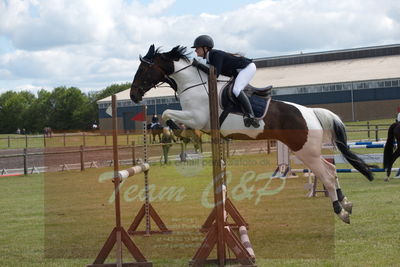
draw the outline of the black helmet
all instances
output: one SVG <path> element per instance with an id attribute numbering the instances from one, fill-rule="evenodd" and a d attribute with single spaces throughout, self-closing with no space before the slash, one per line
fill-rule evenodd
<path id="1" fill-rule="evenodd" d="M 203 47 L 207 47 L 212 48 L 214 47 L 214 43 L 212 38 L 210 36 L 206 35 L 200 35 L 194 40 L 194 44 L 193 44 L 192 48 Z"/>

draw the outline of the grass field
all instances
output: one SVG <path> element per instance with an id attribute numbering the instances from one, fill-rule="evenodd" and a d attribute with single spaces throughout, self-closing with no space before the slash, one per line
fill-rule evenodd
<path id="1" fill-rule="evenodd" d="M 258 154 L 231 158 L 228 163 L 228 179 L 229 197 L 250 225 L 249 234 L 256 254 L 258 266 L 399 266 L 400 258 L 398 251 L 400 243 L 400 179 L 393 179 L 388 183 L 383 182 L 383 174 L 377 174 L 375 181 L 369 182 L 358 174 L 339 174 L 342 188 L 354 205 L 351 225 L 346 225 L 333 215 L 330 199 L 321 196 L 306 199 L 305 177 L 294 179 L 268 179 L 275 166 L 275 155 L 266 156 Z M 0 177 L 0 266 L 82 266 L 92 263 L 114 225 L 114 212 L 112 198 L 111 168 L 89 169 L 83 172 L 73 171 L 14 177 Z M 210 204 L 213 200 L 211 184 L 211 163 L 205 159 L 203 161 L 191 162 L 185 165 L 172 163 L 168 166 L 152 165 L 150 172 L 150 194 L 153 205 L 169 228 L 174 232 L 170 235 L 156 235 L 149 237 L 134 236 L 134 241 L 154 266 L 186 266 L 205 236 L 197 231 L 210 212 Z M 123 225 L 127 229 L 143 202 L 143 176 L 129 178 L 121 187 Z M 113 262 L 114 251 L 108 261 Z M 124 253 L 126 260 L 130 262 L 130 257 Z"/>

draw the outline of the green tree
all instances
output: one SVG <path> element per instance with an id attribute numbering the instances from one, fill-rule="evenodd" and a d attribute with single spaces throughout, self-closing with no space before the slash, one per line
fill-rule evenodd
<path id="1" fill-rule="evenodd" d="M 100 92 L 96 94 L 96 101 L 100 100 L 104 98 L 120 92 L 130 88 L 131 84 L 130 82 L 126 82 L 126 83 L 117 84 L 113 84 L 100 91 Z"/>
<path id="2" fill-rule="evenodd" d="M 118 84 L 113 84 L 100 91 L 94 91 L 87 94 L 82 93 L 80 89 L 75 87 L 68 87 L 63 86 L 55 88 L 50 92 L 43 89 L 37 93 L 37 97 L 33 94 L 27 91 L 19 92 L 8 91 L 0 95 L 0 133 L 11 133 L 15 132 L 17 128 L 23 129 L 24 127 L 29 132 L 37 133 L 42 131 L 44 127 L 49 127 L 59 130 L 85 130 L 91 128 L 93 122 L 98 121 L 98 110 L 97 101 L 104 98 L 120 92 L 130 87 L 130 82 Z"/>
<path id="3" fill-rule="evenodd" d="M 56 87 L 53 91 L 50 97 L 51 115 L 50 113 L 49 122 L 50 126 L 54 129 L 63 130 L 78 130 L 84 124 L 80 121 L 86 118 L 78 119 L 76 114 L 82 113 L 78 110 L 82 110 L 82 106 L 88 105 L 87 97 L 76 87 L 65 88 L 67 87 Z"/>
<path id="4" fill-rule="evenodd" d="M 28 111 L 24 117 L 28 120 L 29 124 L 28 128 L 32 129 L 32 132 L 41 133 L 45 127 L 49 126 L 49 119 L 51 112 L 51 108 L 50 99 L 51 93 L 43 89 L 37 93 L 37 98 L 31 105 Z"/>
<path id="5" fill-rule="evenodd" d="M 16 92 L 8 91 L 0 96 L 0 133 L 14 133 L 18 128 L 22 129 L 26 129 L 26 131 L 31 131 L 29 127 L 29 121 L 25 118 L 25 114 L 26 114 L 30 106 L 35 100 L 35 96 L 31 93 L 26 91 L 20 92 Z"/>

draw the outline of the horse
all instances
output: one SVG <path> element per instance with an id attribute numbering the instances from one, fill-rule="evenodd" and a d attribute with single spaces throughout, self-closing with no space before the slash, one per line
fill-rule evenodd
<path id="1" fill-rule="evenodd" d="M 384 151 L 383 166 L 386 171 L 387 176 L 384 181 L 389 181 L 389 179 L 391 172 L 392 167 L 397 158 L 400 156 L 400 146 L 399 148 L 400 140 L 400 122 L 396 122 L 392 124 L 391 124 L 388 130 L 387 139 L 384 147 Z M 396 148 L 394 144 L 394 143 L 395 139 L 397 141 Z M 395 151 L 393 153 L 393 151 L 395 147 Z"/>
<path id="2" fill-rule="evenodd" d="M 343 222 L 349 223 L 353 205 L 342 192 L 336 172 L 335 166 L 322 157 L 321 150 L 324 142 L 332 143 L 343 155 L 349 163 L 371 182 L 374 178 L 371 170 L 373 166 L 366 164 L 358 155 L 351 151 L 347 145 L 347 136 L 344 124 L 338 116 L 329 110 L 320 108 L 310 108 L 293 103 L 274 100 L 269 97 L 267 111 L 261 119 L 259 128 L 245 127 L 242 114 L 228 113 L 220 128 L 220 134 L 225 138 L 248 140 L 274 139 L 282 142 L 288 146 L 293 152 L 322 182 L 329 193 L 334 212 Z M 139 56 L 140 63 L 131 85 L 130 96 L 135 103 L 139 103 L 146 92 L 162 83 L 167 83 L 173 88 L 179 98 L 182 110 L 174 110 L 168 109 L 163 112 L 162 117 L 164 121 L 171 120 L 178 123 L 184 123 L 188 128 L 199 129 L 205 132 L 210 132 L 208 87 L 207 83 L 208 75 L 197 67 L 192 65 L 193 60 L 189 59 L 189 54 L 184 46 L 177 46 L 167 52 L 163 52 L 151 45 L 145 57 Z M 217 81 L 218 93 L 220 96 L 222 89 L 230 78 L 220 75 Z M 219 115 L 223 112 L 220 102 L 219 107 Z"/>
<path id="3" fill-rule="evenodd" d="M 201 153 L 203 152 L 202 139 L 202 133 L 200 130 L 194 129 L 188 129 L 183 123 L 179 126 L 170 120 L 167 120 L 166 123 L 171 130 L 173 134 L 173 136 L 175 136 L 182 142 L 181 155 L 181 161 L 186 161 L 186 157 L 187 153 L 186 152 L 188 143 L 192 142 L 196 153 L 200 152 Z"/>
<path id="4" fill-rule="evenodd" d="M 148 123 L 146 127 L 147 127 L 147 129 L 152 136 L 151 141 L 152 144 L 156 142 L 156 136 L 158 136 L 158 141 L 161 142 L 161 135 L 163 132 L 163 128 L 161 124 L 159 123 Z"/>
<path id="5" fill-rule="evenodd" d="M 51 139 L 52 135 L 52 131 L 51 127 L 44 127 L 43 132 L 45 137 L 50 137 Z"/>

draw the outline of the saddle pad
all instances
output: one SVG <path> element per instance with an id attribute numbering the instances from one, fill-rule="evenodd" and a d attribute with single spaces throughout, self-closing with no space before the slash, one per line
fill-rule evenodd
<path id="1" fill-rule="evenodd" d="M 250 98 L 250 102 L 254 112 L 255 117 L 259 119 L 261 119 L 265 116 L 267 105 L 268 99 L 256 95 L 252 95 Z M 221 96 L 221 105 L 224 110 L 228 105 L 232 105 L 232 108 L 231 113 L 243 114 L 243 112 L 240 104 L 235 98 L 235 102 L 233 105 L 232 103 L 228 98 L 226 93 L 224 91 Z"/>

